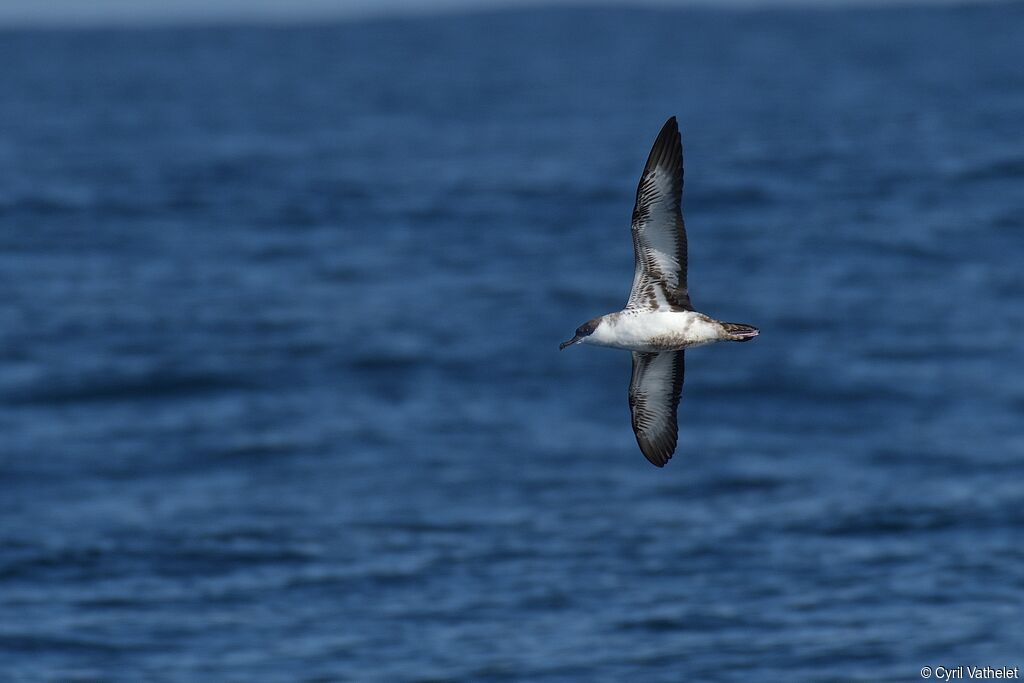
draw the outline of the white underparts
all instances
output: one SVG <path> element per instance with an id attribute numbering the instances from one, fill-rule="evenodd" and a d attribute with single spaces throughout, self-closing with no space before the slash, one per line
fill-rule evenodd
<path id="1" fill-rule="evenodd" d="M 705 315 L 692 311 L 661 311 L 625 310 L 603 316 L 594 332 L 583 339 L 583 343 L 644 352 L 656 352 L 685 349 L 719 341 L 728 338 L 721 324 Z"/>

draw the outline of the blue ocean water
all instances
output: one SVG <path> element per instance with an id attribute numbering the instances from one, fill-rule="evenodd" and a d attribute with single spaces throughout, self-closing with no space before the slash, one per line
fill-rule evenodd
<path id="1" fill-rule="evenodd" d="M 314 26 L 0 32 L 0 678 L 6 681 L 916 681 L 922 666 L 1024 666 L 1024 305 L 1024 4 L 922 9 L 723 11 L 535 10 Z M 692 301 L 705 313 L 760 326 L 759 339 L 689 352 L 678 455 L 663 471 L 650 466 L 635 447 L 626 400 L 628 353 L 556 346 L 586 319 L 622 307 L 633 272 L 628 224 L 636 182 L 654 134 L 673 113 L 683 127 Z"/>

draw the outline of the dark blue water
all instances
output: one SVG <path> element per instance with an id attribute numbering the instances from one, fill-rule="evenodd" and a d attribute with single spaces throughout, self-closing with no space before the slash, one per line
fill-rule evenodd
<path id="1" fill-rule="evenodd" d="M 917 681 L 921 665 L 1024 666 L 1024 40 L 1024 5 L 970 8 L 767 12 L 548 10 L 313 27 L 3 32 L 0 39 L 0 667 L 5 681 Z M 628 224 L 636 181 L 654 134 L 675 113 L 685 133 L 691 295 L 700 311 L 760 326 L 760 339 L 690 352 L 677 457 L 660 471 L 637 451 L 627 412 L 628 354 L 594 348 L 556 349 L 583 320 L 621 307 L 633 273 Z"/>

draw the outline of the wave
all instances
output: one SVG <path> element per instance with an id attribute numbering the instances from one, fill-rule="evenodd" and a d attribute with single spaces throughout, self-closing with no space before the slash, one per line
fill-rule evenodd
<path id="1" fill-rule="evenodd" d="M 252 384 L 238 376 L 213 373 L 191 373 L 157 372 L 139 377 L 124 377 L 94 378 L 55 384 L 13 392 L 5 398 L 8 403 L 19 404 L 55 404 L 149 400 L 158 400 L 170 398 L 198 396 L 244 390 L 252 388 Z"/>

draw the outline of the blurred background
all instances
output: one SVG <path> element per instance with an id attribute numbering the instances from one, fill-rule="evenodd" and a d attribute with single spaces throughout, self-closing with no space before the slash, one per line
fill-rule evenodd
<path id="1" fill-rule="evenodd" d="M 174 17 L 158 3 L 12 2 L 0 11 L 0 633 L 1 676 L 8 681 L 916 681 L 922 666 L 1024 666 L 1024 389 L 1021 353 L 1024 235 L 1024 4 L 893 6 L 523 6 L 465 2 L 436 14 L 433 4 L 177 3 Z M 711 316 L 759 325 L 757 341 L 689 352 L 678 454 L 662 471 L 643 460 L 629 425 L 629 354 L 594 348 L 556 349 L 582 321 L 622 307 L 633 275 L 629 221 L 637 180 L 656 132 L 674 114 L 684 133 L 692 301 Z"/>

